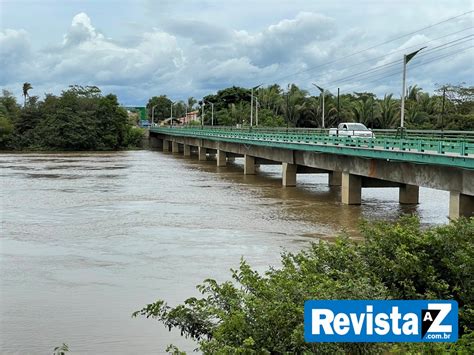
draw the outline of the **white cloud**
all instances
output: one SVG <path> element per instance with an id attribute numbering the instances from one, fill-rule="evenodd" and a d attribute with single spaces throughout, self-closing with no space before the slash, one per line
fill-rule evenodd
<path id="1" fill-rule="evenodd" d="M 31 47 L 29 38 L 27 32 L 24 30 L 17 30 L 7 29 L 0 32 L 0 83 L 7 81 L 11 78 L 19 75 L 25 68 L 31 56 Z"/>
<path id="2" fill-rule="evenodd" d="M 62 37 L 56 36 L 56 44 L 32 47 L 30 37 L 35 35 L 24 30 L 7 29 L 0 32 L 0 86 L 20 88 L 23 81 L 31 81 L 35 89 L 33 94 L 39 94 L 72 84 L 97 85 L 117 93 L 124 103 L 143 104 L 152 95 L 167 94 L 176 100 L 191 96 L 197 97 L 231 85 L 249 86 L 261 83 L 270 84 L 279 78 L 285 77 L 282 83 L 294 82 L 306 89 L 313 80 L 325 85 L 333 91 L 337 86 L 332 84 L 336 79 L 400 59 L 404 49 L 440 36 L 440 32 L 430 31 L 405 38 L 329 65 L 324 64 L 384 41 L 383 28 L 374 28 L 371 32 L 362 26 L 341 23 L 339 18 L 308 11 L 295 11 L 294 15 L 265 23 L 261 17 L 259 26 L 236 27 L 225 22 L 233 15 L 227 13 L 221 20 L 214 14 L 220 10 L 216 2 L 206 2 L 203 9 L 186 9 L 184 5 L 175 5 L 170 1 L 154 9 L 159 15 L 152 26 L 141 26 L 140 31 L 133 34 L 133 40 L 125 41 L 113 32 L 108 32 L 102 24 L 96 28 L 96 18 L 91 19 L 86 12 L 76 13 Z M 454 83 L 473 76 L 472 51 L 458 56 L 447 64 L 433 62 L 427 71 L 421 67 L 410 72 L 410 80 L 423 82 L 428 90 L 437 82 L 449 80 Z M 371 83 L 363 77 L 340 86 L 348 90 L 353 89 L 378 90 L 379 95 L 391 88 L 397 94 L 399 77 L 395 76 L 381 82 Z M 359 66 L 354 64 L 389 53 L 386 57 Z M 450 23 L 449 31 L 454 31 L 460 27 Z M 438 45 L 449 39 L 432 42 L 430 46 Z M 256 6 L 255 11 L 263 16 L 264 11 Z M 206 11 L 211 11 L 214 16 L 201 16 Z M 169 14 L 181 14 L 184 16 L 173 16 Z"/>

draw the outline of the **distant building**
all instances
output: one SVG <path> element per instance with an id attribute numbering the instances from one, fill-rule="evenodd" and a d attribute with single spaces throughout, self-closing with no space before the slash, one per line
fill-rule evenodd
<path id="1" fill-rule="evenodd" d="M 200 121 L 200 119 L 198 117 L 199 111 L 195 110 L 197 111 L 188 112 L 185 117 L 182 117 L 178 119 L 183 123 L 181 124 L 188 124 L 191 122 L 196 121 Z"/>

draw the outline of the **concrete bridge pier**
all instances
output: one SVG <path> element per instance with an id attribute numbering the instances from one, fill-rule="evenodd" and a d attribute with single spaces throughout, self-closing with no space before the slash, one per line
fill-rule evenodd
<path id="1" fill-rule="evenodd" d="M 207 148 L 200 146 L 198 146 L 198 160 L 201 161 L 205 161 L 206 159 L 207 152 Z"/>
<path id="2" fill-rule="evenodd" d="M 186 157 L 190 157 L 191 155 L 191 146 L 186 144 L 184 144 L 183 147 L 183 155 Z"/>
<path id="3" fill-rule="evenodd" d="M 217 163 L 217 167 L 225 167 L 226 165 L 226 152 L 225 152 L 221 150 L 217 150 L 216 159 Z"/>
<path id="4" fill-rule="evenodd" d="M 163 140 L 158 138 L 155 136 L 150 135 L 149 138 L 149 145 L 151 149 L 156 148 L 154 149 L 161 148 L 162 148 L 163 144 Z"/>
<path id="5" fill-rule="evenodd" d="M 255 175 L 255 157 L 245 154 L 244 157 L 244 175 Z"/>
<path id="6" fill-rule="evenodd" d="M 297 167 L 299 167 L 295 164 L 285 163 L 282 163 L 282 185 L 285 187 L 291 187 L 296 186 Z"/>
<path id="7" fill-rule="evenodd" d="M 342 182 L 342 172 L 340 171 L 333 171 L 328 173 L 328 185 L 331 186 L 341 186 Z"/>
<path id="8" fill-rule="evenodd" d="M 459 192 L 452 191 L 450 192 L 449 207 L 449 219 L 457 219 L 461 217 L 474 217 L 474 196 L 463 194 Z"/>
<path id="9" fill-rule="evenodd" d="M 169 147 L 170 141 L 168 140 L 163 140 L 163 152 L 168 152 L 170 151 Z"/>
<path id="10" fill-rule="evenodd" d="M 419 186 L 406 184 L 402 184 L 399 189 L 399 203 L 402 204 L 418 204 L 419 202 Z"/>
<path id="11" fill-rule="evenodd" d="M 356 175 L 345 172 L 342 172 L 342 178 L 341 180 L 342 184 L 341 195 L 343 204 L 354 205 L 361 205 L 361 199 L 362 181 L 361 176 Z"/>
<path id="12" fill-rule="evenodd" d="M 179 153 L 179 147 L 178 142 L 174 141 L 172 141 L 172 153 Z"/>

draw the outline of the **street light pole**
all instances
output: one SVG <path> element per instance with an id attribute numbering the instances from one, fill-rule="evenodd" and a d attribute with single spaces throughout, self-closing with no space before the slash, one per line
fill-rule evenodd
<path id="1" fill-rule="evenodd" d="M 289 107 L 289 99 L 290 89 L 290 85 L 289 83 L 287 87 L 286 100 L 286 107 L 287 125 L 287 134 L 289 130 L 289 122 L 290 118 Z"/>
<path id="2" fill-rule="evenodd" d="M 203 100 L 203 102 L 206 102 L 211 105 L 211 124 L 213 127 L 214 123 L 214 103 L 211 102 L 206 100 Z"/>
<path id="3" fill-rule="evenodd" d="M 202 103 L 202 109 L 201 126 L 204 127 L 204 117 L 205 113 L 204 110 L 205 102 L 203 98 Z"/>
<path id="4" fill-rule="evenodd" d="M 172 127 L 173 123 L 173 103 L 174 105 L 173 101 L 171 104 L 170 117 L 171 119 L 170 124 Z"/>
<path id="5" fill-rule="evenodd" d="M 324 130 L 325 126 L 325 89 L 319 86 L 314 83 L 311 84 L 313 85 L 319 89 L 322 95 L 322 127 Z"/>
<path id="6" fill-rule="evenodd" d="M 250 127 L 252 127 L 253 123 L 253 92 L 262 85 L 264 84 L 260 84 L 256 86 L 251 89 L 251 114 L 250 123 Z"/>
<path id="7" fill-rule="evenodd" d="M 405 106 L 406 85 L 406 67 L 408 62 L 419 52 L 426 47 L 423 47 L 418 50 L 407 55 L 404 55 L 403 62 L 403 74 L 402 89 L 401 110 L 401 124 L 400 126 L 403 131 L 404 126 Z"/>
<path id="8" fill-rule="evenodd" d="M 441 130 L 444 130 L 444 124 L 445 108 L 445 104 L 446 90 L 446 86 L 443 86 L 443 91 L 442 106 L 441 123 Z"/>
<path id="9" fill-rule="evenodd" d="M 258 128 L 258 113 L 259 103 L 257 97 L 255 97 L 256 109 L 256 125 Z"/>
<path id="10" fill-rule="evenodd" d="M 151 125 L 153 128 L 154 122 L 154 111 L 157 106 L 158 105 L 154 105 L 153 107 L 152 105 L 152 116 Z"/>

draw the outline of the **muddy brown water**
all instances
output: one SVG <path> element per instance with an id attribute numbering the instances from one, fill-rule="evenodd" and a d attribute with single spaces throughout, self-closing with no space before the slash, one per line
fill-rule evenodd
<path id="1" fill-rule="evenodd" d="M 327 177 L 320 175 L 299 175 L 297 188 L 281 188 L 280 167 L 264 166 L 257 176 L 243 176 L 241 159 L 225 168 L 217 168 L 213 161 L 199 162 L 195 159 L 152 151 L 129 151 L 112 153 L 0 154 L 0 211 L 1 215 L 0 252 L 0 353 L 45 354 L 64 342 L 76 353 L 120 354 L 163 353 L 168 344 L 173 343 L 186 350 L 193 350 L 194 344 L 181 338 L 177 332 L 170 332 L 156 321 L 131 317 L 132 312 L 157 299 L 164 299 L 175 305 L 188 297 L 198 295 L 195 286 L 207 277 L 223 281 L 230 278 L 229 268 L 237 266 L 243 256 L 257 269 L 263 271 L 270 265 L 278 266 L 281 251 L 296 251 L 321 238 L 330 239 L 342 230 L 355 233 L 360 218 L 394 220 L 404 213 L 416 213 L 425 225 L 447 223 L 448 192 L 421 188 L 419 206 L 399 206 L 397 189 L 363 189 L 363 206 L 345 206 L 340 203 L 340 188 L 327 186 Z"/>

